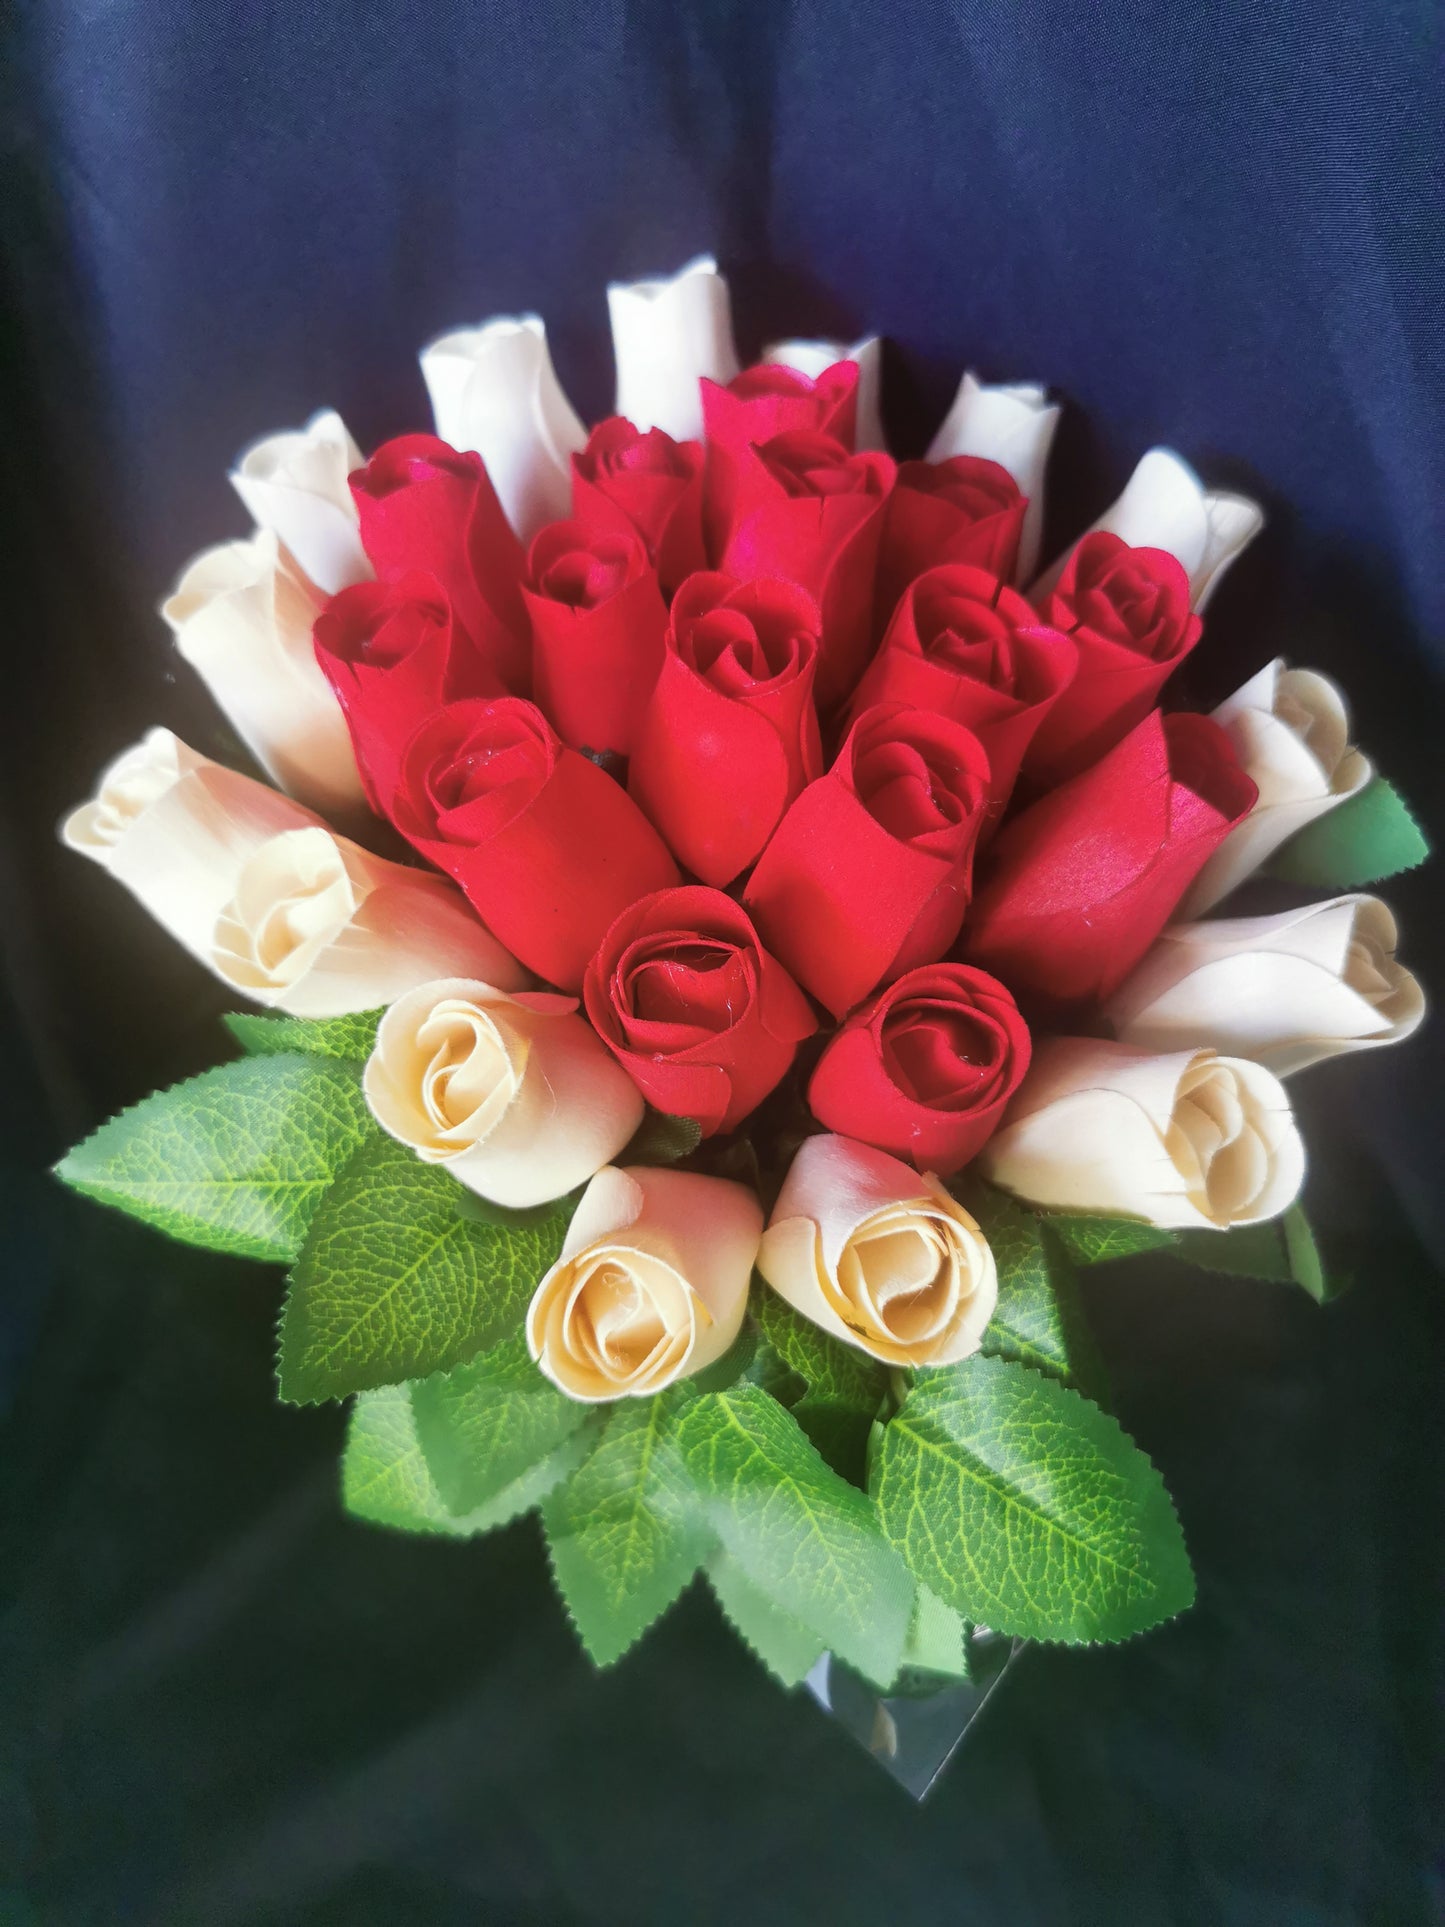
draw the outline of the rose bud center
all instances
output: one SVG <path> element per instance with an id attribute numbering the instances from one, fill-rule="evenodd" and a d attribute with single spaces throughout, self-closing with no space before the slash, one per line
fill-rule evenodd
<path id="1" fill-rule="evenodd" d="M 1006 1055 L 1006 1042 L 998 1026 L 981 1015 L 936 1004 L 895 1007 L 882 1029 L 882 1053 L 890 1077 L 907 1096 L 936 1110 L 962 1109 L 975 1102 L 980 1088 L 992 1081 Z"/>
<path id="2" fill-rule="evenodd" d="M 636 544 L 620 538 L 596 534 L 591 548 L 566 551 L 541 571 L 537 584 L 538 590 L 549 598 L 577 609 L 591 609 L 608 600 L 626 585 L 636 570 Z"/>
<path id="3" fill-rule="evenodd" d="M 690 474 L 689 462 L 673 437 L 660 430 L 654 429 L 614 449 L 601 449 L 602 467 L 608 473 L 629 472 L 670 476 L 686 481 Z"/>
<path id="4" fill-rule="evenodd" d="M 416 1045 L 424 1064 L 419 1081 L 423 1107 L 443 1146 L 450 1142 L 466 1144 L 485 1136 L 515 1097 L 521 1081 L 500 1025 L 490 1014 L 456 999 L 439 1004 L 417 1034 Z"/>
<path id="5" fill-rule="evenodd" d="M 281 833 L 259 848 L 242 869 L 234 899 L 219 916 L 215 936 L 216 955 L 225 975 L 240 988 L 278 991 L 300 980 L 319 954 L 342 932 L 357 908 L 358 896 L 340 850 L 326 830 L 309 828 Z"/>
<path id="6" fill-rule="evenodd" d="M 619 974 L 628 1013 L 642 1025 L 684 1026 L 698 1038 L 732 1029 L 753 995 L 752 972 L 736 947 L 702 942 L 688 944 L 680 933 L 657 940 L 665 954 L 650 957 L 645 951 L 624 957 Z"/>
<path id="7" fill-rule="evenodd" d="M 880 744 L 861 758 L 856 773 L 858 794 L 877 822 L 899 839 L 909 839 L 964 822 L 971 806 L 965 789 L 973 780 L 968 771 L 936 746 L 897 740 Z"/>
<path id="8" fill-rule="evenodd" d="M 362 633 L 355 646 L 359 657 L 374 667 L 389 668 L 402 663 L 424 646 L 430 636 L 448 626 L 449 614 L 445 602 L 439 599 L 414 597 L 399 601 L 389 588 L 378 585 L 378 608 L 386 610 L 374 627 Z M 344 651 L 344 633 L 339 630 L 333 632 L 332 646 L 342 645 L 338 652 Z"/>
<path id="9" fill-rule="evenodd" d="M 864 1314 L 865 1324 L 901 1346 L 915 1345 L 946 1328 L 953 1318 L 962 1289 L 965 1270 L 955 1229 L 942 1217 L 920 1216 L 915 1208 L 907 1212 L 889 1207 L 863 1222 L 847 1246 L 838 1264 L 838 1282 L 846 1298 Z"/>
<path id="10" fill-rule="evenodd" d="M 1259 1096 L 1244 1087 L 1232 1065 L 1209 1059 L 1190 1068 L 1182 1079 L 1165 1145 L 1200 1209 L 1222 1223 L 1249 1216 L 1271 1181 L 1274 1165 L 1274 1147 Z"/>
<path id="11" fill-rule="evenodd" d="M 1013 630 L 994 608 L 977 601 L 951 593 L 934 601 L 919 600 L 914 609 L 924 655 L 1005 693 L 1013 693 L 1017 675 Z"/>
<path id="12" fill-rule="evenodd" d="M 738 695 L 786 675 L 797 663 L 802 643 L 799 634 L 775 625 L 764 625 L 762 631 L 750 616 L 735 608 L 720 608 L 700 617 L 691 627 L 679 650 L 700 675 L 723 694 Z"/>

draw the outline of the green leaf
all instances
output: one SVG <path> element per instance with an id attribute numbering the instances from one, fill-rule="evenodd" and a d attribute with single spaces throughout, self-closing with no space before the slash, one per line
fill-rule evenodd
<path id="1" fill-rule="evenodd" d="M 285 1263 L 298 1255 L 311 1216 L 339 1170 L 374 1128 L 351 1069 L 292 1054 L 225 1064 L 144 1100 L 100 1127 L 56 1166 L 56 1174 L 74 1190 L 127 1213 L 184 1242 L 245 1257 Z"/>
<path id="2" fill-rule="evenodd" d="M 1389 782 L 1377 776 L 1357 795 L 1319 817 L 1280 848 L 1263 874 L 1296 884 L 1339 891 L 1356 889 L 1417 867 L 1430 855 L 1430 845 L 1402 798 Z"/>
<path id="3" fill-rule="evenodd" d="M 754 1304 L 763 1341 L 780 1363 L 802 1381 L 803 1391 L 795 1398 L 783 1398 L 801 1428 L 832 1469 L 853 1483 L 863 1483 L 869 1424 L 883 1407 L 887 1394 L 887 1373 L 883 1365 L 852 1346 L 840 1342 L 804 1318 L 761 1281 L 754 1290 Z"/>
<path id="4" fill-rule="evenodd" d="M 888 1683 L 896 1673 L 912 1609 L 913 1586 L 900 1560 L 883 1538 L 868 1498 L 829 1469 L 788 1412 L 758 1387 L 740 1384 L 729 1391 L 698 1395 L 680 1414 L 678 1435 L 687 1476 L 720 1543 L 745 1576 L 774 1607 L 875 1683 Z"/>
<path id="5" fill-rule="evenodd" d="M 1074 1375 L 1066 1313 L 1051 1270 L 1038 1217 L 998 1191 L 979 1186 L 970 1198 L 968 1208 L 974 1212 L 993 1252 L 998 1274 L 998 1304 L 982 1340 L 982 1349 L 990 1355 L 1012 1359 L 1070 1381 Z"/>
<path id="6" fill-rule="evenodd" d="M 866 1485 L 866 1459 L 871 1420 L 867 1415 L 806 1392 L 788 1407 L 791 1415 L 831 1469 L 850 1483 L 861 1488 Z"/>
<path id="7" fill-rule="evenodd" d="M 759 1281 L 754 1290 L 753 1305 L 762 1336 L 786 1365 L 804 1380 L 813 1399 L 872 1417 L 876 1414 L 887 1392 L 886 1368 L 860 1350 L 840 1342 L 797 1313 L 783 1298 Z"/>
<path id="8" fill-rule="evenodd" d="M 769 1369 L 767 1361 L 758 1367 L 757 1356 L 761 1342 L 756 1330 L 749 1321 L 745 1321 L 735 1341 L 724 1354 L 690 1379 L 693 1389 L 710 1391 L 725 1389 L 742 1379 L 755 1384 Z"/>
<path id="9" fill-rule="evenodd" d="M 418 1436 L 440 1493 L 451 1512 L 463 1513 L 485 1504 L 554 1452 L 593 1417 L 592 1409 L 566 1397 L 547 1380 L 529 1355 L 524 1336 L 520 1332 L 489 1351 L 447 1372 L 436 1373 L 415 1383 L 412 1399 Z"/>
<path id="10" fill-rule="evenodd" d="M 968 1647 L 968 1626 L 965 1620 L 926 1586 L 919 1584 L 902 1661 L 902 1670 L 923 1672 L 948 1678 L 967 1680 L 972 1676 Z"/>
<path id="11" fill-rule="evenodd" d="M 748 1381 L 757 1385 L 786 1407 L 792 1408 L 807 1392 L 806 1382 L 786 1362 L 766 1338 L 759 1333 L 752 1358 L 745 1374 Z"/>
<path id="12" fill-rule="evenodd" d="M 564 1227 L 570 1222 L 582 1194 L 580 1189 L 532 1207 L 513 1209 L 496 1204 L 467 1189 L 462 1191 L 457 1204 L 458 1215 L 475 1222 L 496 1227 L 504 1231 L 523 1230 L 560 1221 Z"/>
<path id="13" fill-rule="evenodd" d="M 280 1334 L 279 1384 L 283 1399 L 305 1404 L 444 1370 L 490 1348 L 516 1329 L 538 1281 L 558 1256 L 565 1231 L 560 1220 L 509 1232 L 462 1216 L 457 1207 L 463 1191 L 442 1169 L 420 1162 L 408 1148 L 378 1135 L 352 1159 L 318 1208 L 292 1278 Z"/>
<path id="14" fill-rule="evenodd" d="M 265 1016 L 253 1013 L 227 1013 L 221 1020 L 249 1056 L 300 1053 L 355 1061 L 369 1058 L 383 1009 L 326 1019 L 303 1019 L 285 1015 Z"/>
<path id="15" fill-rule="evenodd" d="M 1273 1282 L 1295 1283 L 1322 1304 L 1339 1295 L 1343 1287 L 1339 1281 L 1326 1276 L 1311 1229 L 1302 1207 L 1297 1202 L 1279 1219 L 1219 1232 L 1200 1229 L 1181 1234 L 1175 1255 L 1204 1270 Z"/>
<path id="16" fill-rule="evenodd" d="M 342 1465 L 342 1489 L 345 1508 L 357 1518 L 403 1530 L 465 1536 L 492 1529 L 532 1507 L 573 1468 L 586 1444 L 580 1436 L 564 1441 L 550 1457 L 537 1462 L 485 1504 L 459 1516 L 448 1510 L 433 1478 L 417 1432 L 411 1385 L 403 1384 L 361 1393 L 352 1407 Z"/>
<path id="17" fill-rule="evenodd" d="M 824 1650 L 818 1636 L 781 1611 L 749 1578 L 727 1553 L 718 1549 L 709 1560 L 706 1569 L 709 1584 L 721 1608 L 735 1630 L 762 1663 L 786 1688 L 795 1687 L 806 1675 Z"/>
<path id="18" fill-rule="evenodd" d="M 701 1124 L 696 1120 L 662 1113 L 649 1106 L 636 1133 L 614 1161 L 618 1166 L 641 1165 L 664 1165 L 678 1161 L 696 1149 L 702 1138 Z"/>
<path id="19" fill-rule="evenodd" d="M 556 1583 L 586 1649 L 598 1666 L 613 1663 L 670 1606 L 696 1572 L 711 1543 L 682 1466 L 677 1429 L 678 1414 L 701 1395 L 682 1384 L 644 1401 L 622 1400 L 609 1410 L 599 1444 L 567 1482 L 549 1495 L 542 1513 Z"/>
<path id="20" fill-rule="evenodd" d="M 1291 1277 L 1290 1262 L 1278 1220 L 1226 1230 L 1196 1229 L 1182 1232 L 1173 1255 L 1202 1270 L 1275 1282 L 1288 1282 Z"/>
<path id="21" fill-rule="evenodd" d="M 1182 1611 L 1193 1599 L 1193 1578 L 1178 1521 L 1159 1474 L 1112 1418 L 1055 1379 L 1010 1362 L 978 1356 L 918 1384 L 886 1429 L 877 1464 L 877 1505 L 884 1528 L 919 1580 L 967 1620 L 1017 1635 L 1068 1643 L 1125 1638 Z"/>
<path id="22" fill-rule="evenodd" d="M 1326 1277 L 1313 1233 L 1302 1207 L 1296 1202 L 1284 1213 L 1281 1223 L 1292 1279 L 1320 1303 L 1328 1302 L 1344 1290 L 1343 1283 Z"/>
<path id="23" fill-rule="evenodd" d="M 1041 1221 L 1059 1240 L 1069 1257 L 1084 1264 L 1105 1262 L 1172 1245 L 1177 1241 L 1175 1232 L 1137 1220 L 1082 1214 L 1046 1214 Z"/>

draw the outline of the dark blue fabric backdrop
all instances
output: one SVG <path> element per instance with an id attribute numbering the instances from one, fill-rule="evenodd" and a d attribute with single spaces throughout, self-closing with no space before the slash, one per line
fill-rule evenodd
<path id="1" fill-rule="evenodd" d="M 743 350 L 783 333 L 887 334 L 886 408 L 902 451 L 919 452 L 967 360 L 988 376 L 1046 378 L 1068 399 L 1048 503 L 1054 544 L 1100 508 L 1155 439 L 1266 502 L 1271 524 L 1213 605 L 1196 693 L 1210 700 L 1279 650 L 1344 679 L 1366 743 L 1437 828 L 1445 636 L 1445 359 L 1439 19 L 1426 0 L 1080 6 L 1065 0 L 760 0 L 328 5 L 327 0 L 22 0 L 10 17 L 3 118 L 5 713 L 3 936 L 15 1021 L 4 1037 L 9 1279 L 0 1369 L 17 1389 L 6 1442 L 7 1782 L 0 1782 L 0 1898 L 49 1921 L 714 1921 L 1407 1922 L 1427 1916 L 1438 1812 L 1440 1288 L 1415 1240 L 1442 1248 L 1438 1024 L 1406 1052 L 1311 1074 L 1312 1202 L 1360 1281 L 1328 1314 L 1277 1294 L 1149 1272 L 1097 1283 L 1094 1304 L 1128 1418 L 1171 1475 L 1201 1568 L 1202 1606 L 1186 1623 L 1114 1655 L 1039 1655 L 988 1739 L 919 1817 L 805 1707 L 778 1698 L 692 1599 L 637 1657 L 595 1684 L 551 1606 L 530 1526 L 469 1549 L 404 1545 L 337 1519 L 334 1416 L 270 1405 L 271 1277 L 161 1245 L 53 1193 L 38 1167 L 100 1114 L 214 1057 L 216 996 L 98 873 L 56 852 L 50 825 L 107 754 L 158 720 L 213 750 L 223 738 L 151 609 L 189 553 L 244 526 L 223 471 L 244 441 L 335 404 L 364 444 L 427 419 L 414 350 L 446 325 L 537 307 L 583 412 L 608 406 L 604 284 L 716 250 L 732 281 Z M 1392 885 L 1413 961 L 1445 985 L 1432 879 Z"/>

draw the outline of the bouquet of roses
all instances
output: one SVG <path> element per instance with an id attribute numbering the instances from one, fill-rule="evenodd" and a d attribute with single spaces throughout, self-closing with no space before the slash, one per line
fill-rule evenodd
<path id="1" fill-rule="evenodd" d="M 342 1489 L 354 1514 L 404 1529 L 471 1535 L 539 1506 L 559 1590 L 590 1654 L 615 1660 L 701 1570 L 732 1623 L 782 1681 L 845 1676 L 891 1698 L 970 1678 L 983 1640 L 1113 1641 L 1180 1612 L 1194 1588 L 1179 1524 L 1157 1472 L 1112 1418 L 1079 1307 L 1076 1266 L 1153 1247 L 1202 1265 L 1327 1288 L 1297 1197 L 1306 1163 L 1286 1078 L 1324 1058 L 1406 1037 L 1424 1013 L 1385 905 L 1357 886 L 1420 861 L 1425 846 L 1398 797 L 1351 744 L 1345 701 L 1324 676 L 1274 661 L 1208 716 L 1159 706 L 1219 581 L 1263 519 L 1252 501 L 1207 490 L 1172 452 L 1151 450 L 1101 521 L 1040 575 L 1041 485 L 1058 411 L 1040 388 L 965 380 L 924 461 L 894 462 L 882 446 L 878 344 L 785 343 L 739 373 L 724 281 L 702 260 L 672 280 L 611 289 L 618 412 L 588 433 L 556 383 L 540 319 L 499 320 L 437 340 L 421 354 L 438 433 L 401 435 L 364 460 L 334 412 L 252 446 L 232 477 L 257 529 L 192 561 L 162 613 L 269 781 L 220 765 L 158 728 L 118 759 L 63 830 L 258 1013 L 226 1018 L 244 1054 L 108 1122 L 59 1166 L 67 1183 L 189 1242 L 293 1266 L 279 1334 L 280 1396 L 296 1403 L 352 1398 Z M 1249 875 L 1333 892 L 1265 915 L 1205 917 Z"/>

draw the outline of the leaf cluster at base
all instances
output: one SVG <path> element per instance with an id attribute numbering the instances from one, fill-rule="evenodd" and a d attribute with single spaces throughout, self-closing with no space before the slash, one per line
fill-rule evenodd
<path id="1" fill-rule="evenodd" d="M 970 1199 L 996 1248 L 1000 1302 L 981 1355 L 899 1384 L 876 1362 L 820 1332 L 760 1284 L 754 1288 L 753 1327 L 719 1368 L 648 1399 L 589 1408 L 567 1401 L 538 1375 L 515 1338 L 449 1372 L 358 1398 L 347 1455 L 346 1503 L 361 1516 L 422 1531 L 475 1532 L 538 1502 L 556 1583 L 582 1643 L 599 1665 L 617 1660 L 701 1571 L 730 1622 L 779 1680 L 794 1684 L 826 1650 L 882 1689 L 903 1677 L 967 1678 L 969 1626 L 1057 1641 L 1118 1640 L 1173 1615 L 1190 1602 L 1194 1585 L 1179 1526 L 1157 1472 L 1108 1415 L 1075 1388 L 1094 1361 L 1084 1341 L 1071 1270 L 1050 1254 L 1040 1221 L 1008 1198 L 977 1188 Z"/>
<path id="2" fill-rule="evenodd" d="M 464 1538 L 539 1507 L 556 1582 L 583 1643 L 599 1664 L 617 1659 L 701 1571 L 734 1627 L 778 1678 L 792 1684 L 827 1650 L 882 1689 L 900 1677 L 967 1677 L 969 1626 L 1066 1643 L 1126 1638 L 1187 1606 L 1194 1587 L 1179 1525 L 1157 1472 L 1098 1402 L 1105 1381 L 1081 1312 L 1075 1268 L 1149 1250 L 1192 1264 L 1329 1291 L 1303 1213 L 1246 1232 L 1178 1234 L 1123 1220 L 1039 1214 L 977 1182 L 958 1186 L 988 1237 L 998 1266 L 999 1298 L 979 1354 L 947 1368 L 895 1373 L 801 1318 L 758 1280 L 740 1344 L 705 1374 L 650 1398 L 591 1408 L 563 1397 L 530 1359 L 520 1328 L 537 1282 L 559 1255 L 576 1197 L 519 1213 L 488 1205 L 378 1130 L 361 1097 L 360 1073 L 375 1014 L 312 1024 L 291 1018 L 235 1017 L 230 1026 L 249 1054 L 151 1098 L 103 1126 L 58 1168 L 73 1187 L 193 1244 L 294 1265 L 280 1330 L 279 1389 L 295 1403 L 354 1396 L 343 1470 L 344 1503 L 358 1517 L 404 1530 Z M 689 1153 L 696 1127 L 648 1116 L 637 1150 L 663 1162 Z"/>

